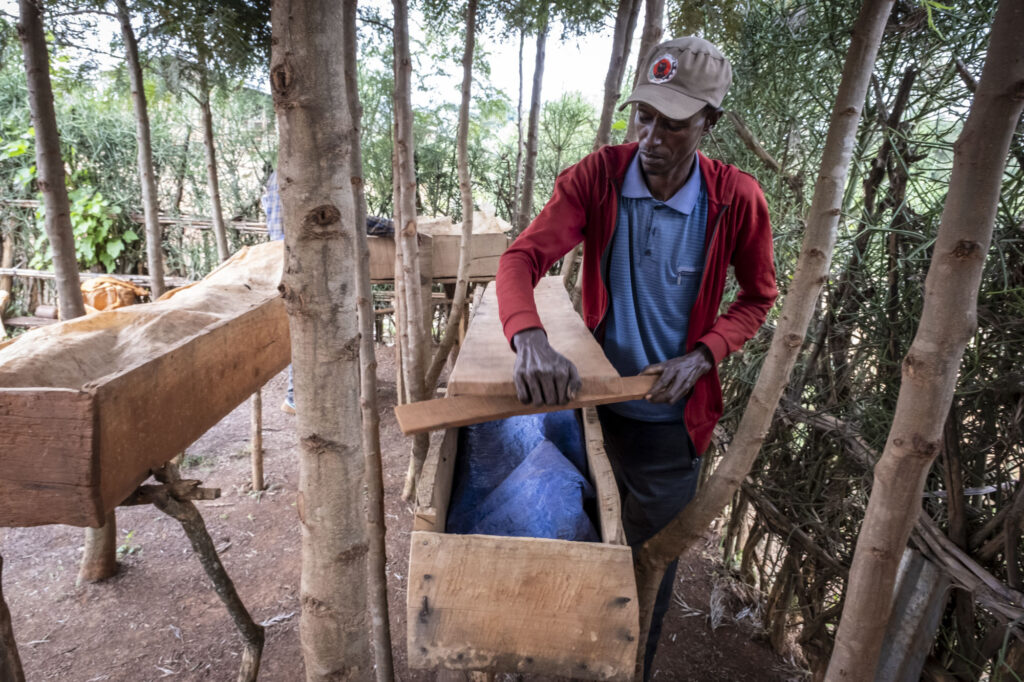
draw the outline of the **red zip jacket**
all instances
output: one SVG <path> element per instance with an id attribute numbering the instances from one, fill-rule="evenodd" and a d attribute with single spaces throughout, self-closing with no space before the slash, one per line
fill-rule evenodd
<path id="1" fill-rule="evenodd" d="M 691 311 L 685 351 L 690 352 L 701 342 L 710 349 L 717 366 L 698 380 L 684 410 L 684 420 L 698 454 L 707 450 L 714 427 L 724 410 L 717 364 L 756 334 L 777 296 L 772 238 L 766 201 L 755 178 L 730 165 L 700 156 L 700 169 L 708 194 L 708 222 L 705 240 L 705 266 L 698 295 Z M 517 238 L 500 259 L 496 280 L 500 319 L 509 343 L 518 331 L 541 326 L 532 290 L 554 263 L 577 244 L 583 241 L 582 311 L 585 324 L 600 338 L 609 301 L 605 278 L 612 237 L 617 221 L 617 206 L 623 178 L 638 147 L 636 143 L 604 147 L 562 172 L 557 179 L 552 197 L 531 225 Z M 719 315 L 728 266 L 732 265 L 741 290 L 724 314 Z"/>

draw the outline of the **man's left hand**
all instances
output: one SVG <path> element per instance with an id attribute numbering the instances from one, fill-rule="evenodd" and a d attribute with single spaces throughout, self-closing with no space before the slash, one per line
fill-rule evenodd
<path id="1" fill-rule="evenodd" d="M 652 403 L 663 403 L 676 404 L 692 390 L 698 379 L 713 368 L 713 362 L 710 350 L 699 344 L 695 350 L 682 356 L 648 366 L 642 370 L 640 374 L 660 374 L 659 378 L 645 398 Z"/>

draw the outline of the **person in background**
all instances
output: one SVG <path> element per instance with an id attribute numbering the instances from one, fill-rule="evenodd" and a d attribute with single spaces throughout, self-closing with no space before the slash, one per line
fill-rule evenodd
<path id="1" fill-rule="evenodd" d="M 284 240 L 284 235 L 282 211 L 276 169 L 269 176 L 261 201 L 266 217 L 266 224 L 270 240 Z M 292 367 L 289 363 L 288 370 L 287 392 L 281 406 L 281 410 L 289 414 L 296 414 L 294 399 L 294 388 Z"/>
<path id="2" fill-rule="evenodd" d="M 514 376 L 518 398 L 525 403 L 554 405 L 567 403 L 581 386 L 574 364 L 549 345 L 534 303 L 533 288 L 563 254 L 583 242 L 582 315 L 620 375 L 658 374 L 647 398 L 598 408 L 607 452 L 622 494 L 623 528 L 634 549 L 663 529 L 696 494 L 701 459 L 724 407 L 716 365 L 756 334 L 777 296 L 772 237 L 766 201 L 756 179 L 731 165 L 703 156 L 697 148 L 722 115 L 721 103 L 733 79 L 729 62 L 713 44 L 693 36 L 662 42 L 647 54 L 637 85 L 625 104 L 636 103 L 637 143 L 603 147 L 560 174 L 547 206 L 501 257 L 496 281 L 500 320 L 516 355 Z M 677 563 L 672 563 L 659 590 L 645 653 L 645 675 L 649 678 L 663 618 L 669 606 Z M 729 266 L 733 266 L 739 294 L 723 314 L 719 313 Z"/>

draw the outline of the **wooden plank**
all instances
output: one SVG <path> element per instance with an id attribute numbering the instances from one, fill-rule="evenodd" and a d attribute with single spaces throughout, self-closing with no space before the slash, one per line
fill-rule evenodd
<path id="1" fill-rule="evenodd" d="M 612 468 L 605 451 L 604 440 L 599 418 L 595 408 L 590 407 L 582 409 L 588 463 L 591 480 L 595 488 L 598 505 L 598 521 L 603 542 L 616 545 L 626 545 L 626 540 L 621 521 L 621 507 L 619 491 Z"/>
<path id="2" fill-rule="evenodd" d="M 413 530 L 423 530 L 435 532 L 444 532 L 451 495 L 455 462 L 458 444 L 458 429 L 448 429 L 437 447 L 431 447 L 421 473 L 417 490 L 416 509 L 413 524 Z"/>
<path id="3" fill-rule="evenodd" d="M 468 331 L 465 344 L 448 380 L 448 395 L 453 396 L 466 395 L 515 396 L 513 370 L 515 355 L 504 335 L 498 313 L 496 288 L 490 285 L 485 292 L 480 306 Z M 574 309 L 560 277 L 545 277 L 537 285 L 534 294 L 539 314 L 552 347 L 576 365 L 582 381 L 581 393 L 607 394 L 620 392 L 620 376 L 605 356 L 600 346 Z"/>
<path id="4" fill-rule="evenodd" d="M 86 392 L 59 388 L 0 389 L 0 432 L 3 442 L 0 452 L 0 526 L 29 526 L 53 523 L 72 523 L 76 525 L 100 525 L 103 518 L 97 495 L 98 474 L 93 457 L 95 415 L 92 396 Z"/>
<path id="5" fill-rule="evenodd" d="M 95 387 L 99 460 L 103 509 L 112 510 L 147 476 L 149 470 L 163 465 L 213 426 L 256 390 L 288 365 L 291 356 L 288 322 L 283 299 L 275 296 L 237 316 L 224 320 L 185 340 L 149 362 L 114 375 Z"/>
<path id="6" fill-rule="evenodd" d="M 414 530 L 412 534 L 407 615 L 410 668 L 443 668 L 561 675 L 578 679 L 629 680 L 632 676 L 637 648 L 638 612 L 631 550 L 625 546 L 530 538 L 511 538 L 475 535 L 449 535 Z"/>
<path id="7" fill-rule="evenodd" d="M 566 405 L 556 406 L 542 406 L 524 405 L 514 396 L 482 396 L 466 395 L 442 398 L 396 406 L 395 413 L 400 428 L 404 434 L 408 435 L 472 424 L 519 415 L 532 414 L 607 404 L 643 398 L 657 380 L 657 375 L 639 375 L 634 377 L 624 377 L 620 379 L 620 390 L 613 393 L 580 393 L 577 398 Z"/>

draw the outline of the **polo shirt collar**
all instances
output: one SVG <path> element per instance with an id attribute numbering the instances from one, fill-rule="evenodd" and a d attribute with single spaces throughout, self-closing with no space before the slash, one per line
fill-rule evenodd
<path id="1" fill-rule="evenodd" d="M 671 197 L 663 203 L 684 215 L 691 215 L 699 196 L 701 181 L 699 163 L 699 154 L 695 154 L 693 169 L 685 184 Z M 654 200 L 644 179 L 640 166 L 639 153 L 636 153 L 629 166 L 623 181 L 621 196 L 628 198 L 648 198 Z"/>

